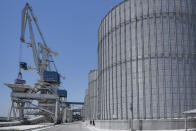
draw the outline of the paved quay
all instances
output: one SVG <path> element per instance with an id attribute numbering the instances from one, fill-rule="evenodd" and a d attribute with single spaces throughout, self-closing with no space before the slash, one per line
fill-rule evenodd
<path id="1" fill-rule="evenodd" d="M 57 125 L 53 127 L 40 130 L 40 128 L 39 131 L 90 131 L 92 130 L 88 130 L 90 129 L 83 124 L 85 123 L 79 122 L 72 122 L 74 123 L 70 123 L 59 125 Z M 38 131 L 39 130 L 34 130 L 34 131 Z"/>

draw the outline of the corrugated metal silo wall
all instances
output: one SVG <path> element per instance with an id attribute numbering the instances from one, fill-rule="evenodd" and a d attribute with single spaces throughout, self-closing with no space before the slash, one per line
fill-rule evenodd
<path id="1" fill-rule="evenodd" d="M 84 113 L 85 119 L 85 120 L 89 120 L 90 119 L 89 112 L 89 97 L 88 90 L 87 88 L 85 92 L 84 105 L 84 111 L 85 115 Z"/>
<path id="2" fill-rule="evenodd" d="M 98 97 L 97 78 L 97 70 L 92 70 L 89 74 L 89 78 L 88 97 L 87 103 L 90 103 L 87 106 L 88 110 L 87 111 L 87 115 L 89 119 L 90 120 L 97 119 L 97 108 L 98 102 L 97 95 Z"/>
<path id="3" fill-rule="evenodd" d="M 115 7 L 105 16 L 100 25 L 98 32 L 98 85 L 99 89 L 98 114 L 101 114 L 100 119 L 126 119 L 131 118 L 131 114 L 130 107 L 133 100 L 133 109 L 134 119 L 148 119 L 171 118 L 181 118 L 183 111 L 196 108 L 196 71 L 195 56 L 196 50 L 195 43 L 196 29 L 195 31 L 196 15 L 195 9 L 196 5 L 196 0 L 126 0 Z"/>

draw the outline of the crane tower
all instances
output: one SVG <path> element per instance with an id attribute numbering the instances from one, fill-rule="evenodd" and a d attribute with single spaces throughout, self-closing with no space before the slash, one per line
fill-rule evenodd
<path id="1" fill-rule="evenodd" d="M 66 100 L 67 96 L 67 90 L 60 90 L 59 87 L 61 84 L 61 78 L 65 79 L 57 70 L 56 66 L 54 62 L 53 57 L 59 54 L 50 49 L 47 45 L 42 33 L 40 29 L 36 18 L 33 13 L 32 7 L 27 3 L 22 11 L 21 35 L 20 39 L 21 43 L 25 44 L 32 49 L 33 57 L 34 62 L 35 66 L 28 66 L 27 62 L 20 61 L 19 64 L 20 71 L 19 72 L 18 77 L 13 84 L 5 83 L 5 85 L 12 89 L 11 96 L 11 105 L 10 110 L 8 115 L 8 119 L 10 118 L 12 113 L 15 119 L 23 120 L 27 119 L 29 115 L 37 116 L 41 116 L 56 123 L 62 119 L 60 116 L 62 116 L 63 111 L 66 106 L 67 105 L 63 104 Z M 27 85 L 25 80 L 22 79 L 22 75 L 21 70 L 27 71 L 32 69 L 36 70 L 39 76 L 39 81 L 35 82 L 33 86 Z M 33 26 L 37 30 L 39 35 L 41 39 L 41 42 L 37 42 L 34 35 Z M 29 39 L 25 39 L 26 33 L 27 27 L 29 32 Z M 35 26 L 31 25 L 34 24 Z"/>

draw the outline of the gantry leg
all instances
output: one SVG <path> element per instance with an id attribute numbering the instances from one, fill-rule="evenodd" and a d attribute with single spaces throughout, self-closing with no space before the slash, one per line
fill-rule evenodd
<path id="1" fill-rule="evenodd" d="M 10 109 L 9 107 L 8 116 L 8 121 L 10 121 L 11 114 L 13 109 L 13 100 L 11 100 Z"/>
<path id="2" fill-rule="evenodd" d="M 56 99 L 55 114 L 55 123 L 57 123 L 58 117 L 58 99 Z"/>

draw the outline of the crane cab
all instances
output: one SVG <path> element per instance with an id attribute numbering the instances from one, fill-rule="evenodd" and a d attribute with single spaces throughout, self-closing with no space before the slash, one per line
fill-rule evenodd
<path id="1" fill-rule="evenodd" d="M 58 72 L 52 71 L 44 71 L 43 77 L 44 81 L 52 84 L 60 84 L 60 76 Z"/>
<path id="2" fill-rule="evenodd" d="M 62 89 L 58 89 L 57 93 L 59 97 L 63 97 L 67 98 L 67 90 Z"/>
<path id="3" fill-rule="evenodd" d="M 21 69 L 27 70 L 28 68 L 27 67 L 27 63 L 25 62 L 20 62 L 19 64 Z"/>

